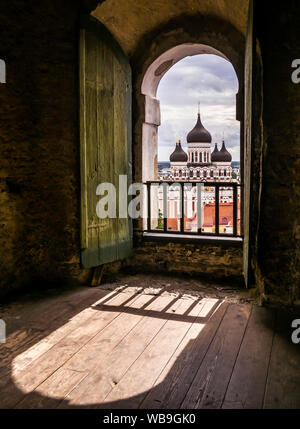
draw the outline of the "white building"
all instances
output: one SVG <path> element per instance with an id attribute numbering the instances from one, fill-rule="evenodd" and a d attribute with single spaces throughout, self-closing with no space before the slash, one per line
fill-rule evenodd
<path id="1" fill-rule="evenodd" d="M 224 138 L 223 139 L 221 148 L 219 151 L 216 143 L 213 151 L 211 153 L 211 134 L 204 127 L 201 122 L 199 112 L 195 127 L 187 134 L 188 154 L 182 149 L 180 139 L 176 144 L 175 149 L 170 156 L 170 179 L 175 184 L 168 186 L 167 197 L 167 218 L 175 218 L 179 217 L 181 212 L 180 187 L 178 181 L 201 182 L 205 182 L 201 187 L 201 201 L 199 205 L 198 200 L 198 194 L 197 187 L 185 184 L 184 189 L 184 213 L 187 218 L 192 218 L 197 211 L 197 206 L 203 208 L 206 204 L 215 204 L 215 188 L 209 185 L 209 183 L 216 182 L 236 182 L 237 180 L 232 179 L 232 168 L 231 164 L 232 158 L 231 154 L 226 150 Z M 225 186 L 220 188 L 219 193 L 220 203 L 233 203 L 233 193 L 232 189 Z M 158 208 L 161 213 L 164 213 L 163 183 L 157 189 Z"/>
<path id="2" fill-rule="evenodd" d="M 175 183 L 167 187 L 167 217 L 172 218 L 179 217 L 181 212 L 181 194 L 179 184 Z M 185 185 L 184 190 L 184 212 L 186 217 L 191 218 L 194 216 L 197 211 L 198 197 L 198 191 L 196 186 L 191 186 Z M 215 188 L 208 185 L 201 185 L 201 198 L 200 207 L 203 208 L 206 204 L 215 204 Z M 219 201 L 221 203 L 232 203 L 233 199 L 232 188 L 224 187 L 220 188 Z M 163 183 L 157 187 L 158 207 L 162 214 L 164 212 Z"/>
<path id="3" fill-rule="evenodd" d="M 203 127 L 200 117 L 199 112 L 195 127 L 187 134 L 188 154 L 181 148 L 181 141 L 177 142 L 174 152 L 170 155 L 171 171 L 170 179 L 176 181 L 176 180 L 195 181 L 204 181 L 211 182 L 220 181 L 224 182 L 228 181 L 232 182 L 232 169 L 231 165 L 232 157 L 225 147 L 225 142 L 223 137 L 222 148 L 218 151 L 217 142 L 213 151 L 211 153 L 211 134 Z"/>

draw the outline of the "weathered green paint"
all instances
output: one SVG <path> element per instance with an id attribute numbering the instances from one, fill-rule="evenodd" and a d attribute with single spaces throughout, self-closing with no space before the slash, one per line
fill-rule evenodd
<path id="1" fill-rule="evenodd" d="M 116 42 L 102 24 L 90 17 L 86 17 L 81 21 L 80 44 L 80 135 L 81 169 L 81 229 L 82 265 L 86 268 L 94 267 L 121 259 L 130 255 L 132 247 L 132 230 L 131 219 L 118 219 L 118 197 L 117 201 L 117 218 L 99 219 L 96 213 L 96 205 L 101 197 L 96 195 L 97 186 L 101 183 L 107 182 L 115 185 L 117 192 L 119 185 L 119 175 L 127 175 L 129 185 L 131 181 L 131 141 L 132 137 L 131 126 L 131 101 L 132 97 L 131 76 L 131 71 L 128 60 Z"/>
<path id="2" fill-rule="evenodd" d="M 244 257 L 243 268 L 246 286 L 249 287 L 261 283 L 261 278 L 258 266 L 258 246 L 260 219 L 260 213 L 262 186 L 263 132 L 263 122 L 262 118 L 263 110 L 263 83 L 262 79 L 263 73 L 261 51 L 259 42 L 257 38 L 257 27 L 259 18 L 257 8 L 258 3 L 252 0 L 249 6 L 249 16 L 246 41 L 245 62 L 245 106 L 244 137 L 244 180 L 245 186 L 244 190 L 245 194 L 244 203 Z"/>
<path id="3" fill-rule="evenodd" d="M 249 277 L 250 273 L 249 266 L 250 261 L 249 244 L 250 222 L 250 210 L 251 202 L 250 204 L 251 195 L 250 191 L 251 187 L 251 150 L 252 128 L 252 95 L 253 87 L 252 89 L 253 69 L 253 1 L 250 0 L 249 5 L 249 11 L 246 37 L 245 56 L 245 101 L 244 112 L 245 116 L 244 123 L 244 213 L 243 226 L 244 234 L 243 257 L 243 270 L 246 286 L 249 287 Z"/>

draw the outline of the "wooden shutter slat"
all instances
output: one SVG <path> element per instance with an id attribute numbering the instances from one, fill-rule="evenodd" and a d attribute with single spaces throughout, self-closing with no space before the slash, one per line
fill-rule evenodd
<path id="1" fill-rule="evenodd" d="M 81 230 L 82 264 L 87 268 L 124 258 L 130 255 L 132 248 L 132 227 L 130 219 L 98 219 L 96 212 L 96 205 L 101 197 L 96 195 L 97 186 L 101 183 L 106 182 L 114 184 L 117 191 L 117 216 L 118 214 L 118 193 L 119 175 L 128 175 L 128 185 L 131 181 L 131 72 L 128 60 L 116 42 L 102 24 L 89 17 L 83 20 L 80 41 L 80 126 L 81 166 Z"/>

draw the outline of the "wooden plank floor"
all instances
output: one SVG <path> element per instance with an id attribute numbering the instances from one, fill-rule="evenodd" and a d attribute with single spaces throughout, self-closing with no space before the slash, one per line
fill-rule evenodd
<path id="1" fill-rule="evenodd" d="M 177 294 L 162 290 L 153 292 L 126 286 L 113 291 L 96 288 L 83 288 L 51 298 L 3 307 L 1 317 L 7 322 L 7 343 L 0 345 L 0 408 L 160 408 L 164 409 L 221 408 L 300 408 L 300 344 L 293 344 L 291 340 L 291 321 L 300 315 L 287 311 L 263 308 L 250 304 L 234 304 L 221 299 Z"/>

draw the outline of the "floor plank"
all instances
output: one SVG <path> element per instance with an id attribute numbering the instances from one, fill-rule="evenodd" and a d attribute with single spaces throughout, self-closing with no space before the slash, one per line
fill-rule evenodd
<path id="1" fill-rule="evenodd" d="M 0 347 L 0 408 L 148 408 L 176 409 L 181 408 L 300 408 L 300 347 L 291 340 L 292 328 L 290 322 L 300 316 L 289 310 L 276 311 L 247 304 L 232 304 L 227 300 L 187 296 L 165 290 L 165 286 L 155 287 L 149 281 L 146 288 L 133 287 L 129 281 L 119 282 L 116 290 L 81 288 L 51 298 L 15 303 L 1 309 L 9 326 L 7 342 Z"/>
<path id="2" fill-rule="evenodd" d="M 146 310 L 145 304 L 144 307 L 144 316 L 140 315 L 135 316 L 137 322 L 135 326 L 110 353 L 105 356 L 95 353 L 95 350 L 91 350 L 90 354 L 94 363 L 92 370 L 87 378 L 74 389 L 60 406 L 60 408 L 67 408 L 76 404 L 81 405 L 98 406 L 105 398 L 119 381 L 133 363 L 156 335 L 161 328 L 168 320 L 164 318 L 151 318 L 153 312 L 166 310 L 170 318 L 180 304 L 180 300 L 171 296 L 165 296 L 163 297 L 157 297 L 154 301 L 152 297 Z M 135 317 L 131 314 L 125 314 L 126 317 Z M 66 365 L 70 368 L 70 362 Z M 98 359 L 101 355 L 101 360 Z M 83 368 L 77 366 L 76 368 Z"/>
<path id="3" fill-rule="evenodd" d="M 102 406 L 106 408 L 138 408 L 140 404 L 146 395 L 153 386 L 159 375 L 170 359 L 191 325 L 190 316 L 184 314 L 191 306 L 190 300 L 186 299 L 182 299 L 181 304 L 177 310 L 182 316 L 181 320 L 168 320 L 158 333 L 154 339 L 129 369 L 125 375 L 106 398 Z M 200 312 L 203 304 L 199 304 L 193 311 Z M 198 316 L 193 316 L 194 320 Z"/>
<path id="4" fill-rule="evenodd" d="M 73 319 L 83 318 L 84 315 L 88 313 L 90 305 L 101 298 L 107 295 L 107 291 L 94 290 L 92 294 L 85 288 L 84 291 L 80 290 L 70 294 L 63 294 L 59 297 L 50 299 L 45 299 L 45 303 L 40 301 L 27 305 L 26 302 L 23 308 L 19 308 L 19 303 L 15 312 L 8 311 L 3 315 L 7 325 L 7 335 L 6 344 L 1 347 L 0 354 L 0 376 L 3 377 L 3 368 L 14 359 L 14 370 L 23 369 L 37 356 L 37 343 L 40 341 L 43 350 L 49 349 L 57 340 L 54 338 L 52 343 L 52 336 L 56 337 L 61 335 L 61 338 L 69 333 L 72 329 Z M 34 356 L 31 356 L 31 348 L 35 350 Z M 72 319 L 72 323 L 68 322 Z"/>
<path id="5" fill-rule="evenodd" d="M 188 409 L 197 408 L 220 408 L 228 385 L 235 362 L 243 337 L 247 324 L 251 309 L 250 305 L 229 305 L 221 324 L 194 379 L 186 396 L 180 408 Z"/>
<path id="6" fill-rule="evenodd" d="M 180 406 L 190 386 L 212 340 L 226 311 L 228 304 L 215 299 L 204 299 L 202 308 L 197 316 L 203 318 L 203 323 L 194 322 L 176 351 L 162 372 L 157 381 L 157 386 L 150 391 L 142 403 L 141 408 L 155 409 L 159 408 L 170 409 L 178 409 Z M 214 311 L 213 315 L 210 311 Z"/>
<path id="7" fill-rule="evenodd" d="M 260 409 L 263 405 L 264 395 L 268 369 L 274 332 L 274 311 L 258 307 L 253 307 L 249 321 L 241 347 L 226 394 L 222 408 L 231 408 Z"/>
<path id="8" fill-rule="evenodd" d="M 19 370 L 24 370 L 28 364 L 32 362 L 39 356 L 38 349 L 38 345 L 42 345 L 43 351 L 47 351 L 60 339 L 64 337 L 74 329 L 74 325 L 69 327 L 69 319 L 73 325 L 73 319 L 77 319 L 96 301 L 108 295 L 111 292 L 94 288 L 93 292 L 87 288 L 79 288 L 72 291 L 65 292 L 55 297 L 33 300 L 32 302 L 27 300 L 23 303 L 17 302 L 1 308 L 2 314 L 7 323 L 7 340 L 5 344 L 1 345 L 0 352 L 0 408 L 12 408 L 16 403 L 22 399 L 24 393 L 15 385 L 15 376 Z M 52 336 L 56 337 L 52 343 Z M 46 343 L 46 350 L 43 348 Z"/>
<path id="9" fill-rule="evenodd" d="M 99 293 L 95 295 L 95 302 L 88 306 L 82 311 L 76 313 L 75 316 L 68 317 L 70 313 L 69 305 L 57 318 L 62 324 L 59 328 L 55 330 L 45 338 L 44 338 L 38 343 L 29 348 L 14 359 L 13 366 L 14 375 L 16 375 L 23 370 L 35 360 L 51 349 L 56 344 L 72 332 L 79 326 L 90 319 L 95 315 L 94 306 L 99 305 L 103 300 L 112 299 L 117 295 L 104 293 L 100 294 Z M 47 313 L 42 315 L 48 320 L 48 323 L 52 325 L 53 322 Z M 63 323 L 66 318 L 67 323 Z M 51 312 L 54 313 L 52 306 Z M 89 303 L 92 301 L 89 297 Z M 55 314 L 57 310 L 55 306 Z"/>
<path id="10" fill-rule="evenodd" d="M 293 313 L 283 310 L 279 310 L 276 317 L 276 328 L 271 355 L 269 371 L 267 380 L 264 404 L 264 408 L 273 409 L 300 409 L 300 344 L 295 344 L 292 342 L 291 335 L 294 329 L 291 326 L 292 320 L 299 319 L 299 313 Z"/>
<path id="11" fill-rule="evenodd" d="M 34 391 L 27 394 L 21 402 L 19 402 L 15 408 L 20 409 L 53 409 L 57 407 L 61 401 L 61 399 L 69 394 L 88 374 L 89 373 L 83 372 L 73 371 L 69 369 L 61 368 L 54 373 Z"/>
<path id="12" fill-rule="evenodd" d="M 120 313 L 118 317 L 113 320 L 104 330 L 102 330 L 87 343 L 82 349 L 66 362 L 65 366 L 70 369 L 78 371 L 96 371 L 99 366 L 102 366 L 105 358 L 119 343 L 139 322 L 143 317 L 138 312 L 139 308 L 149 301 L 152 297 L 148 295 L 141 294 L 135 301 L 131 302 L 119 309 Z M 131 313 L 127 313 L 127 309 L 131 308 Z M 105 307 L 99 311 L 105 311 Z"/>
<path id="13" fill-rule="evenodd" d="M 94 315 L 83 323 L 81 324 L 66 337 L 56 343 L 50 350 L 43 354 L 35 360 L 27 367 L 14 376 L 16 384 L 21 391 L 25 394 L 30 392 L 37 387 L 77 352 L 92 338 L 120 314 L 120 311 L 106 312 L 94 310 Z M 110 303 L 115 306 L 121 305 L 126 301 L 130 299 L 134 300 L 138 297 L 134 294 L 121 293 L 111 299 Z"/>
<path id="14" fill-rule="evenodd" d="M 67 318 L 78 313 L 102 297 L 106 296 L 111 292 L 98 288 L 90 289 L 82 287 L 77 290 L 65 292 L 53 297 L 46 297 L 37 299 L 32 302 L 28 301 L 28 297 L 24 304 L 20 302 L 9 304 L 1 317 L 7 320 L 8 337 L 10 333 L 23 327 L 48 331 L 50 324 L 52 329 L 60 326 L 61 322 L 66 322 Z M 10 308 L 14 309 L 12 315 Z"/>
<path id="15" fill-rule="evenodd" d="M 51 376 L 39 385 L 34 391 L 30 393 L 18 404 L 17 408 L 27 408 L 30 404 L 30 408 L 41 408 L 46 402 L 48 406 L 54 407 L 58 406 L 61 401 L 42 400 L 37 393 L 42 393 L 46 396 L 52 396 L 55 392 L 55 397 L 59 397 L 61 390 L 58 374 L 62 374 L 70 372 L 73 376 L 70 381 L 68 393 L 72 390 L 78 382 L 76 374 L 83 374 L 80 380 L 84 379 L 88 372 L 95 369 L 101 363 L 105 356 L 138 322 L 138 318 L 134 318 L 133 314 L 120 313 L 126 309 L 126 304 L 119 307 L 120 314 L 116 317 L 107 325 L 85 345 L 69 359 Z M 124 303 L 124 296 L 126 297 L 127 305 L 137 309 L 142 305 L 148 302 L 152 298 L 148 295 L 140 295 L 134 300 L 129 300 L 133 295 L 122 294 L 122 302 Z M 108 305 L 117 306 L 118 302 L 115 297 L 99 310 L 102 315 L 105 311 L 104 308 L 108 308 Z M 98 318 L 88 322 L 98 324 Z M 82 332 L 81 326 L 79 328 L 80 332 Z M 74 378 L 74 382 L 72 385 L 72 378 Z M 97 330 L 99 329 L 100 325 L 98 325 Z M 115 314 L 110 312 L 110 315 Z"/>

